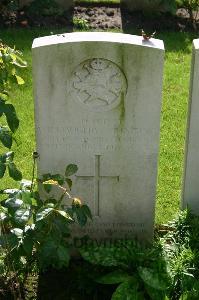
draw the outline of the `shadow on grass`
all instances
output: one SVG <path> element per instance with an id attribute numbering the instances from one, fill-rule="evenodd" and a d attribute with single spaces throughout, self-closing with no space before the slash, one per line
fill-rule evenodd
<path id="1" fill-rule="evenodd" d="M 188 54 L 190 54 L 192 51 L 192 43 L 193 39 L 197 38 L 197 37 L 196 33 L 184 32 L 163 32 L 159 34 L 158 33 L 158 38 L 163 39 L 165 46 L 166 51 L 171 52 L 182 52 Z"/>

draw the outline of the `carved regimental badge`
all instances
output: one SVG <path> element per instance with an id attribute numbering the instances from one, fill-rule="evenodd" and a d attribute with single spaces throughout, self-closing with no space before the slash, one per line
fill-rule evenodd
<path id="1" fill-rule="evenodd" d="M 126 79 L 124 74 L 118 66 L 112 62 L 108 60 L 100 58 L 94 58 L 83 62 L 75 69 L 72 80 L 72 87 L 74 96 L 82 103 L 92 110 L 97 111 L 104 111 L 109 110 L 117 106 L 120 102 L 122 98 L 126 93 L 127 85 Z"/>

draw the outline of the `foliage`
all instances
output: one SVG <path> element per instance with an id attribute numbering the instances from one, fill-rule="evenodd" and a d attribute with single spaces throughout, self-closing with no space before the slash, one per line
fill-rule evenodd
<path id="1" fill-rule="evenodd" d="M 73 23 L 76 28 L 80 30 L 87 30 L 89 29 L 89 25 L 88 20 L 74 17 L 73 19 Z"/>
<path id="2" fill-rule="evenodd" d="M 7 25 L 14 24 L 16 21 L 17 15 L 17 11 L 19 7 L 19 1 L 17 0 L 4 0 L 0 1 L 0 15 L 2 19 Z"/>
<path id="3" fill-rule="evenodd" d="M 169 278 L 167 274 L 165 262 L 160 249 L 161 245 L 157 244 L 153 247 L 143 247 L 138 242 L 132 241 L 123 241 L 121 240 L 108 247 L 104 245 L 97 246 L 93 245 L 89 246 L 85 246 L 80 249 L 80 252 L 84 259 L 85 259 L 91 263 L 109 267 L 112 268 L 111 272 L 95 280 L 101 284 L 119 284 L 119 285 L 113 294 L 111 299 L 115 300 L 120 299 L 165 299 L 169 284 Z"/>
<path id="4" fill-rule="evenodd" d="M 9 91 L 13 83 L 20 85 L 24 84 L 24 80 L 19 74 L 18 69 L 26 67 L 26 62 L 21 58 L 22 54 L 18 51 L 0 42 L 0 118 L 3 119 L 3 117 L 6 119 L 7 125 L 0 124 L 0 141 L 5 148 L 11 149 L 14 139 L 13 135 L 16 131 L 19 125 L 19 120 L 17 116 L 16 111 L 14 106 L 8 102 L 9 96 Z M 22 180 L 22 174 L 17 168 L 13 161 L 14 157 L 14 153 L 11 151 L 4 153 L 0 155 L 0 179 L 3 178 L 7 168 L 10 177 L 11 177 L 15 180 Z"/>
<path id="5" fill-rule="evenodd" d="M 174 0 L 162 0 L 161 3 L 165 9 L 167 11 L 173 14 L 177 13 L 176 12 L 177 7 L 176 5 L 176 1 Z"/>
<path id="6" fill-rule="evenodd" d="M 85 243 L 80 250 L 81 254 L 85 260 L 95 265 L 105 266 L 110 268 L 109 273 L 95 279 L 98 283 L 103 284 L 118 285 L 111 299 L 115 300 L 120 299 L 164 299 L 176 300 L 185 299 L 198 299 L 199 293 L 199 232 L 199 218 L 191 215 L 189 211 L 185 211 L 180 213 L 178 217 L 173 221 L 166 225 L 167 233 L 164 237 L 160 238 L 149 247 L 143 247 L 138 242 L 132 241 L 118 241 L 109 246 L 105 244 Z"/>
<path id="7" fill-rule="evenodd" d="M 53 0 L 34 0 L 33 3 L 32 1 L 28 7 L 28 11 L 33 15 L 41 15 L 45 16 L 58 15 L 62 15 L 63 13 L 63 9 Z"/>
<path id="8" fill-rule="evenodd" d="M 35 265 L 42 271 L 50 267 L 58 268 L 67 267 L 70 259 L 70 251 L 72 246 L 71 231 L 71 225 L 76 222 L 81 226 L 85 225 L 88 218 L 92 218 L 89 208 L 78 199 L 71 196 L 68 188 L 64 186 L 64 183 L 72 184 L 71 180 L 68 176 L 73 175 L 77 170 L 77 166 L 72 164 L 66 167 L 65 176 L 46 174 L 39 179 L 40 191 L 43 195 L 42 199 L 35 187 L 35 181 L 22 180 L 19 189 L 8 189 L 1 192 L 7 197 L 1 202 L 0 211 L 0 219 L 2 224 L 1 247 L 5 249 L 6 256 L 5 259 L 6 264 L 12 263 L 9 267 L 18 274 L 25 278 Z M 53 196 L 53 188 L 57 195 L 60 191 L 60 195 L 58 199 Z M 71 203 L 64 204 L 66 200 Z"/>
<path id="9" fill-rule="evenodd" d="M 195 28 L 195 23 L 198 15 L 199 9 L 199 1 L 197 0 L 176 0 L 178 6 L 182 8 L 185 8 L 188 12 L 193 25 Z M 194 14 L 195 11 L 195 16 Z"/>
<path id="10" fill-rule="evenodd" d="M 169 230 L 168 234 L 163 238 L 164 252 L 167 259 L 168 271 L 170 275 L 171 280 L 170 299 L 174 300 L 179 299 L 185 295 L 189 295 L 196 292 L 199 293 L 198 287 L 199 279 L 199 273 L 198 269 L 199 263 L 199 252 L 198 248 L 199 244 L 198 240 L 199 234 L 199 218 L 191 214 L 189 210 L 186 210 L 179 213 L 178 217 L 173 221 L 168 223 L 167 227 Z M 193 286 L 197 289 L 194 292 Z"/>

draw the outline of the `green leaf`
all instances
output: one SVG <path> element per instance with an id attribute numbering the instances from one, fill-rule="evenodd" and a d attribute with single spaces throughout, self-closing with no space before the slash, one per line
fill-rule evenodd
<path id="1" fill-rule="evenodd" d="M 139 287 L 138 283 L 131 281 L 132 280 L 128 280 L 120 284 L 116 290 L 113 294 L 111 300 L 145 300 L 144 295 L 140 292 L 138 290 Z"/>
<path id="2" fill-rule="evenodd" d="M 11 104 L 6 104 L 5 107 L 4 112 L 6 116 L 7 122 L 10 129 L 13 133 L 18 129 L 19 125 L 19 120 L 17 116 L 16 111 L 13 105 Z"/>
<path id="3" fill-rule="evenodd" d="M 87 221 L 87 217 L 84 213 L 81 207 L 75 207 L 74 209 L 75 215 L 76 213 L 77 220 L 80 226 L 85 226 L 85 225 Z"/>
<path id="4" fill-rule="evenodd" d="M 69 249 L 65 246 L 60 245 L 57 250 L 58 260 L 59 262 L 60 260 L 60 264 L 59 266 L 60 268 L 64 266 L 67 267 L 69 263 L 70 259 L 70 254 Z"/>
<path id="5" fill-rule="evenodd" d="M 72 186 L 72 180 L 69 178 L 67 178 L 65 179 L 67 184 L 68 184 L 69 189 L 71 190 Z"/>
<path id="6" fill-rule="evenodd" d="M 108 243 L 108 245 L 103 241 L 94 240 L 94 241 L 89 239 L 88 242 L 86 241 L 83 243 L 83 247 L 79 248 L 80 253 L 84 259 L 92 264 L 110 267 L 115 266 L 123 267 L 123 266 L 127 267 L 129 263 L 128 256 L 128 249 L 124 246 L 126 245 L 116 246 Z"/>
<path id="7" fill-rule="evenodd" d="M 5 194 L 7 194 L 11 196 L 15 195 L 21 191 L 18 189 L 6 189 L 2 192 Z"/>
<path id="8" fill-rule="evenodd" d="M 40 246 L 40 248 L 38 254 L 39 263 L 41 268 L 45 268 L 53 263 L 53 260 L 55 256 L 56 252 L 56 248 L 57 246 L 54 240 L 51 239 L 51 237 L 47 237 L 47 239 L 43 241 L 43 242 Z"/>
<path id="9" fill-rule="evenodd" d="M 20 199 L 12 198 L 8 198 L 5 202 L 5 207 L 12 208 L 12 209 L 16 209 L 20 208 L 23 204 L 23 201 Z"/>
<path id="10" fill-rule="evenodd" d="M 24 203 L 27 204 L 31 205 L 32 204 L 32 200 L 31 196 L 32 196 L 31 192 L 27 190 L 25 192 L 24 189 L 21 193 L 21 196 Z"/>
<path id="11" fill-rule="evenodd" d="M 0 162 L 0 179 L 3 178 L 4 175 L 6 170 L 6 165 L 5 164 Z"/>
<path id="12" fill-rule="evenodd" d="M 17 181 L 21 180 L 22 178 L 22 174 L 17 168 L 15 164 L 16 163 L 10 162 L 8 165 L 8 169 L 10 177 Z"/>
<path id="13" fill-rule="evenodd" d="M 30 189 L 32 185 L 32 181 L 24 179 L 20 182 L 20 185 L 21 189 Z"/>
<path id="14" fill-rule="evenodd" d="M 2 155 L 0 161 L 2 159 L 3 162 L 9 162 L 13 161 L 14 157 L 14 152 L 12 151 L 10 151 Z"/>
<path id="15" fill-rule="evenodd" d="M 27 62 L 22 59 L 18 54 L 14 59 L 13 64 L 21 68 L 23 68 L 27 67 Z M 21 53 L 20 54 L 21 56 Z"/>
<path id="16" fill-rule="evenodd" d="M 5 163 L 6 161 L 6 154 L 2 154 L 1 156 L 0 154 L 0 163 Z"/>
<path id="17" fill-rule="evenodd" d="M 168 279 L 166 275 L 167 274 L 160 274 L 155 270 L 147 268 L 139 267 L 138 270 L 140 276 L 145 283 L 151 287 L 157 290 L 162 290 L 162 291 L 167 289 L 168 287 Z"/>
<path id="18" fill-rule="evenodd" d="M 56 175 L 52 175 L 51 178 L 52 179 L 58 182 L 59 185 L 63 185 L 64 181 L 64 177 L 63 176 L 59 174 L 54 174 Z"/>
<path id="19" fill-rule="evenodd" d="M 58 269 L 63 267 L 67 267 L 69 263 L 70 257 L 69 253 L 69 248 L 65 245 L 60 244 L 59 240 L 56 241 L 52 236 L 48 236 L 46 240 L 45 240 L 41 243 L 39 252 L 38 253 L 40 268 L 44 269 L 48 267 L 49 266 L 53 266 L 53 267 Z"/>
<path id="20" fill-rule="evenodd" d="M 19 241 L 16 235 L 11 233 L 9 234 L 4 234 L 0 236 L 0 246 L 4 247 L 6 250 L 9 249 L 13 248 L 17 246 L 18 246 Z"/>
<path id="21" fill-rule="evenodd" d="M 43 209 L 36 214 L 36 220 L 37 222 L 42 220 L 50 215 L 54 210 L 53 208 L 45 208 Z"/>
<path id="22" fill-rule="evenodd" d="M 59 210 L 55 210 L 55 211 L 69 221 L 74 221 L 68 213 L 64 211 Z"/>
<path id="23" fill-rule="evenodd" d="M 19 85 L 23 85 L 25 83 L 23 79 L 23 78 L 18 75 L 14 74 L 16 75 L 14 75 L 17 81 L 18 86 Z M 15 61 L 15 65 L 19 65 L 16 63 Z"/>
<path id="24" fill-rule="evenodd" d="M 149 296 L 150 296 L 150 299 L 155 300 L 164 300 L 168 299 L 166 297 L 166 291 L 158 290 L 159 289 L 154 289 L 149 286 L 145 285 L 147 286 L 145 287 Z"/>
<path id="25" fill-rule="evenodd" d="M 5 103 L 6 103 L 4 99 L 2 99 L 3 96 L 0 92 L 0 117 L 3 115 L 5 107 Z"/>
<path id="26" fill-rule="evenodd" d="M 7 217 L 7 209 L 3 207 L 0 207 L 0 221 L 2 221 L 2 222 L 7 219 L 8 215 Z"/>
<path id="27" fill-rule="evenodd" d="M 4 146 L 10 149 L 12 146 L 12 135 L 8 128 L 4 127 L 1 127 L 0 125 L 0 140 Z"/>
<path id="28" fill-rule="evenodd" d="M 23 239 L 23 243 L 22 246 L 24 250 L 27 254 L 28 255 L 30 256 L 32 254 L 34 243 L 32 236 L 27 236 Z"/>
<path id="29" fill-rule="evenodd" d="M 14 228 L 10 231 L 19 238 L 22 238 L 23 236 L 23 230 L 19 228 Z"/>
<path id="30" fill-rule="evenodd" d="M 68 177 L 74 175 L 78 170 L 78 169 L 77 165 L 73 164 L 69 164 L 66 168 L 65 172 L 65 176 Z"/>
<path id="31" fill-rule="evenodd" d="M 68 226 L 68 222 L 66 222 L 64 218 L 55 218 L 53 221 L 53 223 L 56 227 L 59 232 L 65 236 L 69 237 L 68 236 L 70 235 L 70 227 Z"/>
<path id="32" fill-rule="evenodd" d="M 86 205 L 82 205 L 81 208 L 83 212 L 86 216 L 92 220 L 92 214 L 90 208 Z"/>
<path id="33" fill-rule="evenodd" d="M 116 270 L 118 271 L 114 271 L 108 274 L 101 277 L 96 280 L 95 281 L 101 284 L 116 284 L 121 283 L 129 279 L 130 278 L 129 274 L 121 270 Z"/>
<path id="34" fill-rule="evenodd" d="M 29 208 L 21 208 L 19 209 L 15 212 L 14 218 L 15 220 L 18 224 L 23 224 L 27 223 L 31 215 L 30 210 Z"/>
<path id="35" fill-rule="evenodd" d="M 44 190 L 48 193 L 50 193 L 52 189 L 53 185 L 48 183 L 43 183 Z"/>
<path id="36" fill-rule="evenodd" d="M 36 206 L 34 207 L 38 206 L 37 200 L 33 198 L 32 199 L 32 206 Z"/>

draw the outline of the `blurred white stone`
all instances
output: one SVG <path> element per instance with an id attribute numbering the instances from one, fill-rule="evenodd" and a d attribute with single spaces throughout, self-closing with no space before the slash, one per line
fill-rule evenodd
<path id="1" fill-rule="evenodd" d="M 192 65 L 191 74 L 190 89 L 189 110 L 187 130 L 186 147 L 186 154 L 185 167 L 184 180 L 183 203 L 183 208 L 188 206 L 195 214 L 199 215 L 199 39 L 193 41 Z"/>

